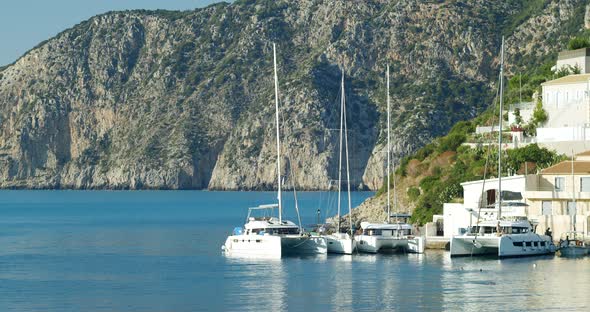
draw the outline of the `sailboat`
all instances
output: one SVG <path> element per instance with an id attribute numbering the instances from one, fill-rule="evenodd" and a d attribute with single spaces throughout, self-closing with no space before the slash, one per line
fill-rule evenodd
<path id="1" fill-rule="evenodd" d="M 277 197 L 278 203 L 261 205 L 256 207 L 249 208 L 245 227 L 236 227 L 231 235 L 227 238 L 221 249 L 228 255 L 279 258 L 290 253 L 294 255 L 307 254 L 323 254 L 327 253 L 326 239 L 322 237 L 309 235 L 303 232 L 302 228 L 291 221 L 283 219 L 282 215 L 283 209 L 281 187 L 280 142 L 279 103 L 278 82 L 276 56 L 276 47 L 273 43 L 273 55 L 275 95 L 276 138 L 277 146 Z M 278 210 L 278 217 L 272 216 L 275 210 Z M 259 216 L 254 216 L 254 213 L 267 212 Z"/>
<path id="2" fill-rule="evenodd" d="M 341 90 L 340 123 L 339 165 L 338 178 L 337 229 L 336 227 L 336 232 L 323 236 L 326 237 L 328 253 L 351 254 L 356 250 L 356 241 L 354 240 L 352 223 L 351 204 L 350 178 L 347 131 L 345 94 L 344 81 L 344 70 L 342 70 Z M 349 232 L 341 232 L 341 197 L 342 175 L 343 138 L 344 136 L 344 139 L 346 162 L 348 205 Z"/>
<path id="3" fill-rule="evenodd" d="M 357 247 L 360 252 L 371 253 L 376 253 L 380 251 L 401 249 L 407 252 L 419 253 L 423 253 L 425 248 L 425 242 L 423 237 L 413 236 L 413 226 L 407 223 L 410 215 L 404 214 L 397 214 L 393 216 L 397 219 L 395 223 L 391 223 L 390 182 L 390 153 L 391 149 L 390 130 L 390 117 L 389 76 L 389 64 L 387 67 L 387 168 L 386 172 L 387 180 L 387 219 L 385 223 L 379 223 L 361 222 L 361 227 L 362 233 L 354 237 L 358 241 Z M 394 196 L 395 194 L 395 179 L 394 181 Z"/>
<path id="4" fill-rule="evenodd" d="M 587 255 L 590 253 L 590 242 L 583 232 L 576 231 L 576 207 L 575 188 L 574 165 L 574 161 L 573 150 L 572 152 L 571 170 L 572 186 L 572 199 L 574 210 L 571 214 L 571 231 L 563 233 L 560 239 L 558 247 L 559 247 L 559 255 L 563 257 L 579 257 Z"/>
<path id="5" fill-rule="evenodd" d="M 472 227 L 464 234 L 453 236 L 450 243 L 450 253 L 451 257 L 461 256 L 492 255 L 500 257 L 511 257 L 541 255 L 554 253 L 556 248 L 552 241 L 551 237 L 534 233 L 533 225 L 527 218 L 502 218 L 502 211 L 503 206 L 502 177 L 501 172 L 502 164 L 501 160 L 502 146 L 503 75 L 504 57 L 504 37 L 502 39 L 500 74 L 500 89 L 499 93 L 500 99 L 498 142 L 498 193 L 497 213 L 487 220 L 478 221 L 477 225 Z"/>

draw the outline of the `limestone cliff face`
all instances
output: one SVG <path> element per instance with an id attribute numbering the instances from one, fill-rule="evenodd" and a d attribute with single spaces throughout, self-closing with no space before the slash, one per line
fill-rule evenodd
<path id="1" fill-rule="evenodd" d="M 392 64 L 392 125 L 395 159 L 417 149 L 458 121 L 474 116 L 489 104 L 490 81 L 495 78 L 494 62 L 502 26 L 497 19 L 517 14 L 521 8 L 519 2 L 460 1 L 419 3 L 411 0 L 391 1 L 259 0 L 220 4 L 189 12 L 145 11 L 116 12 L 94 17 L 39 45 L 11 65 L 0 70 L 0 187 L 71 188 L 271 189 L 276 185 L 274 109 L 271 42 L 277 42 L 281 103 L 283 168 L 286 184 L 305 189 L 325 189 L 337 174 L 339 110 L 340 68 L 345 71 L 352 181 L 356 186 L 379 187 L 383 176 L 384 142 L 385 64 Z M 567 0 L 575 6 L 583 1 Z M 561 0 L 550 3 L 562 7 Z"/>

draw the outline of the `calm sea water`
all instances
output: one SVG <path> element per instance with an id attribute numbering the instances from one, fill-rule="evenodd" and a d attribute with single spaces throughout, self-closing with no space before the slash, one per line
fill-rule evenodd
<path id="1" fill-rule="evenodd" d="M 586 311 L 590 305 L 590 258 L 571 260 L 551 256 L 505 260 L 468 258 L 452 259 L 444 251 L 429 251 L 423 255 L 374 255 L 295 257 L 278 260 L 245 260 L 225 258 L 219 248 L 233 227 L 243 225 L 247 207 L 274 201 L 275 193 L 245 192 L 164 192 L 0 191 L 0 311 L 282 311 L 366 311 L 385 310 L 404 311 L 427 310 L 471 311 L 486 310 L 539 310 Z M 299 195 L 304 223 L 314 223 L 316 208 L 330 199 L 323 193 L 304 193 Z M 357 205 L 371 193 L 354 193 L 353 202 Z M 288 198 L 285 206 L 290 206 L 292 199 Z"/>

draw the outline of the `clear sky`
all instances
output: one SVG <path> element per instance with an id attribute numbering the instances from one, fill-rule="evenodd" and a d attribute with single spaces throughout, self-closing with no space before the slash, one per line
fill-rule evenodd
<path id="1" fill-rule="evenodd" d="M 75 25 L 95 15 L 114 10 L 143 9 L 189 10 L 205 6 L 221 0 L 0 0 L 0 66 L 12 63 L 19 57 L 42 41 L 50 38 L 62 31 Z"/>

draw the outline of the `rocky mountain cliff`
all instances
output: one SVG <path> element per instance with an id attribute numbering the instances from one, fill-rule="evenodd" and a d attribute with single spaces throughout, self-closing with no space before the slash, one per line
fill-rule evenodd
<path id="1" fill-rule="evenodd" d="M 445 133 L 456 121 L 471 118 L 489 105 L 501 34 L 510 31 L 510 52 L 521 57 L 554 54 L 558 49 L 544 43 L 542 29 L 558 34 L 560 25 L 584 16 L 584 1 L 432 1 L 262 0 L 252 0 L 216 5 L 188 12 L 152 11 L 112 12 L 92 18 L 35 47 L 13 64 L 0 69 L 0 187 L 35 188 L 73 188 L 270 189 L 276 184 L 272 63 L 272 41 L 278 44 L 278 56 L 285 182 L 303 189 L 325 189 L 337 175 L 337 168 L 340 68 L 345 72 L 352 178 L 356 186 L 376 189 L 382 182 L 384 152 L 385 64 L 392 64 L 392 87 L 394 154 L 396 159 L 416 150 L 434 137 Z M 533 43 L 529 46 L 522 45 L 526 39 Z"/>

